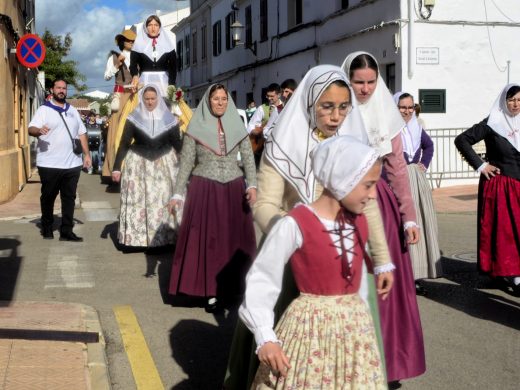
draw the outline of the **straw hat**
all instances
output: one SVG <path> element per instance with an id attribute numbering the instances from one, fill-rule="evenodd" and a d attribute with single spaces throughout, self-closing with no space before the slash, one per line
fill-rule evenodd
<path id="1" fill-rule="evenodd" d="M 121 33 L 115 36 L 115 40 L 116 44 L 118 44 L 118 40 L 123 38 L 127 40 L 134 41 L 135 41 L 136 37 L 136 33 L 132 30 L 130 29 L 126 29 L 128 30 L 125 30 Z"/>

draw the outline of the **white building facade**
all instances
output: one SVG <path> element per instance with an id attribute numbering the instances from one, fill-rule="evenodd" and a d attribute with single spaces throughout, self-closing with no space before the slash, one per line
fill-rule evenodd
<path id="1" fill-rule="evenodd" d="M 329 0 L 325 1 L 305 0 L 192 0 L 191 15 L 180 22 L 173 30 L 177 34 L 178 50 L 186 65 L 179 71 L 177 82 L 187 90 L 187 100 L 192 107 L 196 106 L 209 84 L 223 82 L 232 94 L 238 107 L 245 107 L 249 100 L 254 99 L 258 105 L 263 99 L 262 89 L 273 82 L 280 83 L 288 77 L 300 81 L 308 69 L 318 64 L 341 64 L 346 56 L 353 51 L 362 50 L 372 53 L 378 59 L 381 74 L 392 91 L 405 91 L 411 93 L 423 108 L 422 116 L 429 129 L 466 128 L 484 118 L 501 89 L 509 82 L 520 82 L 520 8 L 517 0 L 457 0 Z M 240 45 L 235 45 L 231 38 L 229 27 L 236 19 L 244 26 Z"/>

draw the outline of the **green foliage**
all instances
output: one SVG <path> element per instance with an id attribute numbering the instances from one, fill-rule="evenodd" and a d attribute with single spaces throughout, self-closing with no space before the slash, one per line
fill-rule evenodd
<path id="1" fill-rule="evenodd" d="M 46 29 L 42 37 L 44 43 L 46 48 L 46 53 L 45 60 L 39 68 L 45 72 L 45 87 L 47 90 L 55 79 L 64 79 L 69 84 L 73 86 L 78 91 L 86 90 L 87 86 L 81 82 L 86 81 L 86 77 L 77 70 L 77 61 L 67 60 L 63 59 L 69 54 L 72 44 L 72 39 L 69 32 L 63 39 L 61 35 L 54 35 Z"/>
<path id="2" fill-rule="evenodd" d="M 108 116 L 109 112 L 108 108 L 108 104 L 101 104 L 100 107 L 100 116 Z"/>

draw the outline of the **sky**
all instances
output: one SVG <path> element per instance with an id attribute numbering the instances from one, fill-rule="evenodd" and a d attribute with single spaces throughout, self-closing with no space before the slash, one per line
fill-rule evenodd
<path id="1" fill-rule="evenodd" d="M 110 50 L 118 50 L 114 40 L 115 36 L 123 30 L 124 26 L 142 22 L 150 15 L 159 9 L 164 13 L 175 11 L 189 6 L 189 1 L 161 0 L 37 0 L 35 5 L 36 17 L 36 33 L 40 35 L 47 29 L 53 34 L 64 37 L 67 33 L 71 33 L 72 41 L 71 51 L 67 59 L 76 60 L 79 71 L 87 77 L 85 83 L 88 87 L 85 93 L 97 90 L 112 92 L 114 80 L 105 81 L 103 77 Z M 69 90 L 69 94 L 73 93 L 73 90 Z"/>

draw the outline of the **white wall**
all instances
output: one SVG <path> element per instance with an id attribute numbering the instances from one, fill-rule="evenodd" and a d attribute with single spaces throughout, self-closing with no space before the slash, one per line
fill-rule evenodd
<path id="1" fill-rule="evenodd" d="M 414 31 L 414 47 L 435 47 L 439 49 L 439 65 L 415 65 L 413 77 L 409 79 L 407 66 L 408 46 L 408 29 L 405 25 L 402 31 L 402 89 L 417 97 L 418 89 L 427 88 L 446 89 L 447 108 L 445 114 L 421 114 L 430 128 L 467 127 L 481 120 L 487 115 L 492 104 L 507 81 L 507 60 L 510 60 L 510 81 L 520 82 L 520 26 L 492 26 L 488 28 L 484 25 L 447 24 L 458 21 L 486 22 L 484 1 L 459 0 L 455 1 L 437 1 L 428 23 L 415 22 Z M 518 0 L 503 0 L 494 2 L 486 1 L 488 22 L 520 22 L 520 5 Z M 406 0 L 401 5 L 403 16 L 407 19 Z M 497 4 L 509 19 L 500 13 L 493 3 Z M 446 24 L 433 24 L 445 20 Z M 492 54 L 491 45 L 495 56 L 496 65 Z M 416 54 L 412 53 L 414 62 Z"/>

